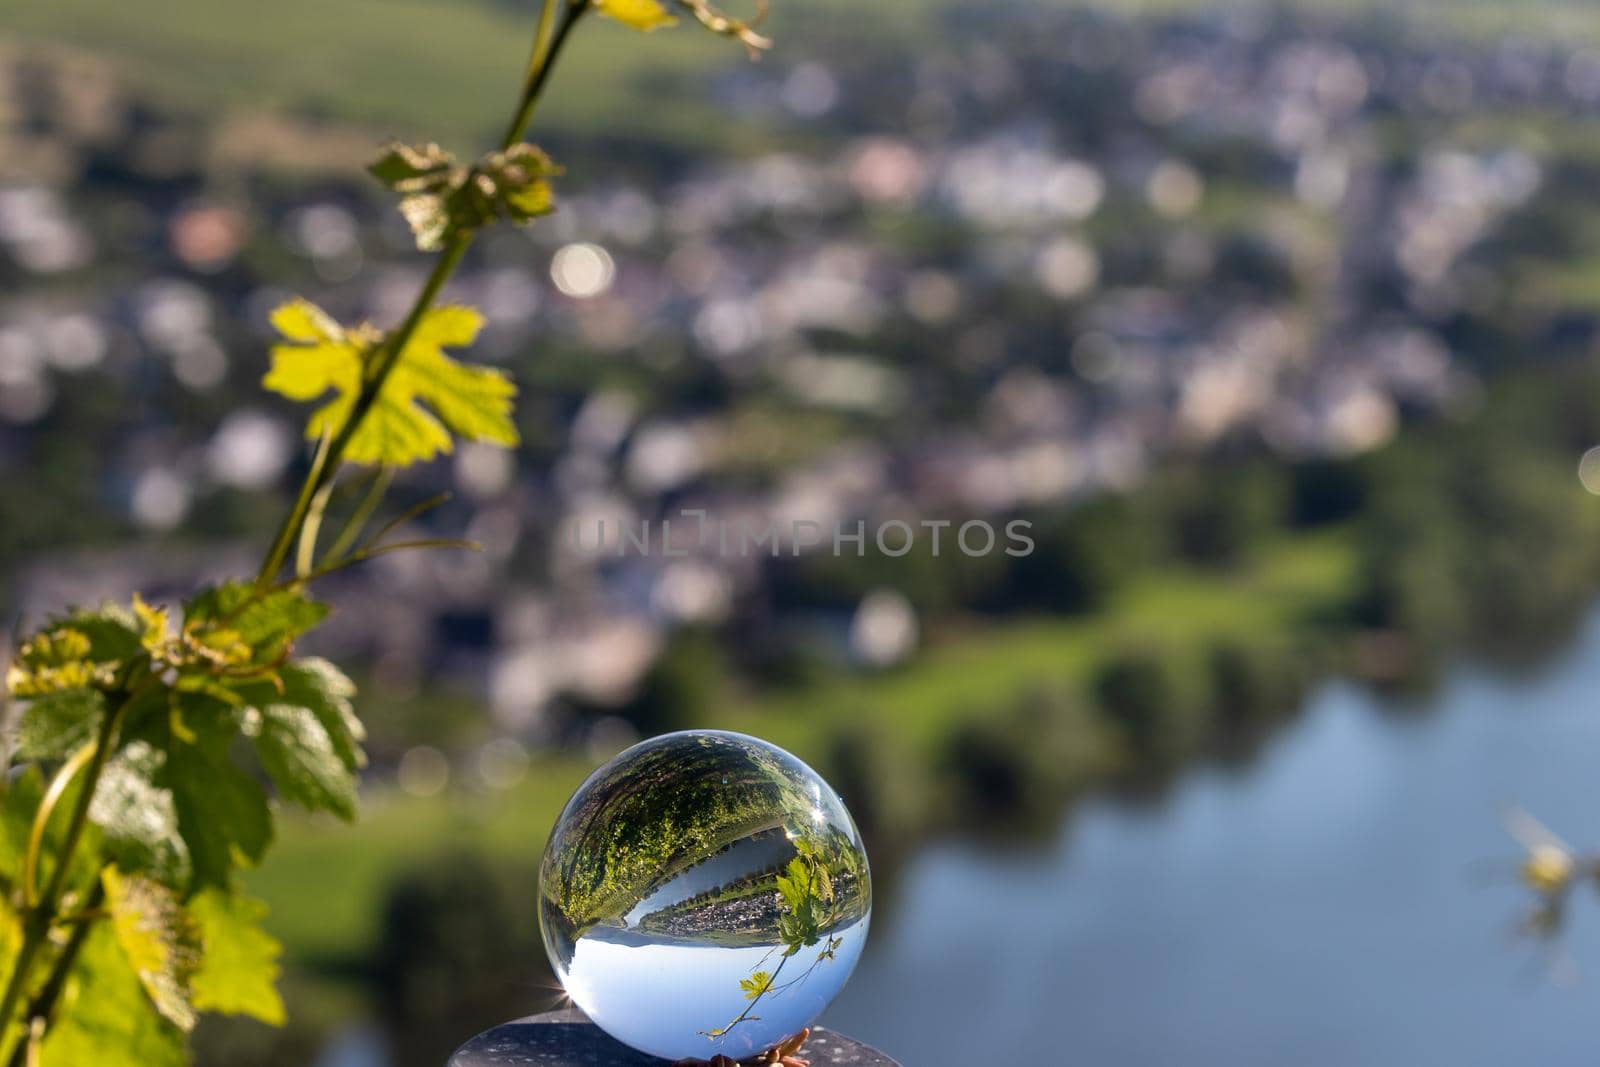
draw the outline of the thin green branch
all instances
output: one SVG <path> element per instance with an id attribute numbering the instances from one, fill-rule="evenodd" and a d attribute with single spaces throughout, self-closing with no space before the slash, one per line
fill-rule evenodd
<path id="1" fill-rule="evenodd" d="M 555 22 L 555 11 L 562 4 L 562 0 L 543 0 L 537 29 L 524 76 L 524 88 L 529 84 L 541 66 L 549 43 L 551 32 Z"/>
<path id="2" fill-rule="evenodd" d="M 407 509 L 385 523 L 364 543 L 363 548 L 381 543 L 386 536 L 410 522 L 442 506 L 453 498 L 453 494 L 448 491 L 444 491 L 426 499 Z"/>
<path id="3" fill-rule="evenodd" d="M 383 467 L 376 471 L 366 494 L 347 519 L 343 528 L 327 551 L 324 559 L 337 560 L 353 547 L 385 496 L 393 480 L 393 468 Z"/>
<path id="4" fill-rule="evenodd" d="M 39 907 L 38 869 L 42 854 L 44 837 L 55 809 L 77 775 L 98 752 L 97 742 L 91 740 L 78 749 L 59 769 L 43 797 L 32 824 L 23 866 L 22 885 L 25 906 L 30 910 Z"/>
<path id="5" fill-rule="evenodd" d="M 558 56 L 573 29 L 591 5 L 590 0 L 570 0 L 542 59 L 535 59 L 526 78 L 518 108 L 502 138 L 500 147 L 502 152 L 523 140 Z M 551 13 L 551 4 L 547 3 L 541 18 L 540 34 L 547 32 L 545 24 Z"/>
<path id="6" fill-rule="evenodd" d="M 70 872 L 72 858 L 85 829 L 99 779 L 113 749 L 123 714 L 134 698 L 131 693 L 128 697 L 106 715 L 87 767 L 84 784 L 76 800 L 61 849 L 61 856 L 44 891 L 38 899 L 38 908 L 51 917 Z"/>
<path id="7" fill-rule="evenodd" d="M 336 485 L 331 479 L 314 497 L 305 522 L 302 527 L 297 549 L 295 569 L 297 574 L 303 576 L 312 570 L 315 557 L 317 541 L 328 504 Z"/>

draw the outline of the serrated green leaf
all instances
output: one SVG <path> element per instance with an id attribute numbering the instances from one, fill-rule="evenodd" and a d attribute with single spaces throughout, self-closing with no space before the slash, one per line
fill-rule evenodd
<path id="1" fill-rule="evenodd" d="M 171 793 L 180 833 L 190 855 L 195 883 L 199 885 L 227 886 L 236 866 L 257 864 L 273 839 L 272 815 L 263 788 L 231 759 L 227 750 L 235 731 L 234 711 L 200 696 L 183 700 L 184 720 L 193 731 L 193 743 L 173 734 L 157 782 Z"/>
<path id="2" fill-rule="evenodd" d="M 78 610 L 72 612 L 59 621 L 89 638 L 90 646 L 89 659 L 106 662 L 125 662 L 138 655 L 142 648 L 140 624 L 131 611 L 119 605 L 108 603 L 95 610 Z"/>
<path id="3" fill-rule="evenodd" d="M 313 600 L 298 590 L 276 590 L 262 592 L 250 583 L 233 581 L 206 589 L 185 604 L 185 625 L 210 624 L 227 631 L 227 640 L 236 640 L 251 648 L 253 662 L 269 662 L 277 658 L 288 644 L 323 621 L 330 610 L 327 605 Z"/>
<path id="4" fill-rule="evenodd" d="M 304 300 L 295 300 L 274 308 L 269 316 L 271 324 L 286 338 L 296 342 L 307 344 L 319 342 L 342 331 L 339 324 L 316 305 Z"/>
<path id="5" fill-rule="evenodd" d="M 754 972 L 747 978 L 740 980 L 740 987 L 747 1001 L 755 1001 L 765 994 L 771 987 L 773 978 L 772 973 L 763 970 Z"/>
<path id="6" fill-rule="evenodd" d="M 50 1029 L 41 1048 L 41 1067 L 185 1067 L 188 1060 L 184 1033 L 157 1012 L 109 924 L 100 923 L 88 934 L 59 1006 L 56 1023 Z"/>
<path id="7" fill-rule="evenodd" d="M 259 927 L 268 910 L 266 904 L 246 896 L 217 889 L 207 889 L 196 895 L 187 906 L 198 928 L 203 951 L 201 965 L 191 980 L 195 1008 L 233 1015 L 248 1015 L 272 1025 L 283 1025 L 286 1011 L 276 987 L 282 945 Z"/>
<path id="8" fill-rule="evenodd" d="M 445 354 L 444 348 L 471 344 L 482 325 L 482 316 L 471 308 L 447 306 L 428 311 L 383 385 L 383 389 L 347 446 L 346 458 L 355 462 L 403 467 L 453 450 L 453 436 L 511 446 L 519 440 L 511 415 L 516 386 L 499 369 L 460 363 Z M 366 359 L 371 358 L 374 342 L 337 328 L 337 333 L 323 332 L 313 341 L 282 345 L 273 348 L 273 366 L 263 385 L 295 401 L 315 399 L 332 390 L 337 396 L 314 413 L 307 426 L 308 438 L 338 433 L 350 416 L 361 387 Z"/>
<path id="9" fill-rule="evenodd" d="M 634 29 L 644 32 L 675 25 L 677 20 L 660 0 L 594 0 L 594 7 L 599 13 Z"/>
<path id="10" fill-rule="evenodd" d="M 328 733 L 318 718 L 309 708 L 283 704 L 270 704 L 258 709 L 260 716 L 254 740 L 262 765 L 285 798 L 311 811 L 329 810 L 349 822 L 355 820 L 357 801 L 356 779 L 352 771 L 341 759 Z"/>
<path id="11" fill-rule="evenodd" d="M 236 691 L 250 704 L 257 708 L 274 703 L 308 708 L 321 724 L 341 762 L 351 771 L 358 771 L 366 765 L 366 757 L 362 747 L 366 731 L 354 712 L 352 700 L 356 692 L 355 684 L 328 660 L 308 656 L 290 663 L 279 670 L 275 680 L 256 683 Z"/>
<path id="12" fill-rule="evenodd" d="M 101 828 L 106 856 L 127 873 L 147 872 L 159 880 L 174 885 L 186 884 L 191 872 L 189 853 L 179 832 L 177 813 L 171 792 L 156 784 L 165 761 L 164 754 L 144 740 L 132 741 L 108 761 L 90 807 L 90 819 Z"/>
<path id="13" fill-rule="evenodd" d="M 189 983 L 198 961 L 198 935 L 192 921 L 171 889 L 151 879 L 124 873 L 114 866 L 105 868 L 101 878 L 114 935 L 151 1002 L 162 1016 L 184 1032 L 191 1030 L 198 1018 L 190 1001 Z"/>
<path id="14" fill-rule="evenodd" d="M 94 689 L 72 689 L 42 695 L 27 702 L 16 713 L 16 755 L 23 760 L 49 760 L 62 758 L 79 748 L 93 737 L 105 710 L 104 693 Z"/>

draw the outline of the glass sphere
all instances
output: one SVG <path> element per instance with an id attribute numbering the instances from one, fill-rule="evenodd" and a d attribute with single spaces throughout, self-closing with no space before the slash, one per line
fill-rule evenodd
<path id="1" fill-rule="evenodd" d="M 870 872 L 858 832 L 840 799 L 816 772 L 790 754 L 759 739 L 725 731 L 687 731 L 650 739 L 623 752 L 591 775 L 567 803 L 545 848 L 540 877 L 541 928 L 551 962 L 570 999 L 607 1033 L 640 1051 L 669 1059 L 744 1058 L 770 1048 L 811 1023 L 839 992 L 857 962 L 868 930 L 871 904 Z"/>

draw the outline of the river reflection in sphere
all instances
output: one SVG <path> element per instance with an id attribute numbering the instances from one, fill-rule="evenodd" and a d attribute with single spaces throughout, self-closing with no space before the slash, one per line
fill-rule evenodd
<path id="1" fill-rule="evenodd" d="M 787 752 L 754 737 L 719 731 L 688 731 L 659 737 L 631 747 L 594 773 L 571 798 L 555 826 L 543 857 L 540 882 L 541 927 L 550 961 L 571 1000 L 608 1033 L 636 1049 L 669 1059 L 751 1056 L 811 1024 L 840 990 L 857 962 L 868 929 L 871 903 L 870 871 L 858 832 L 841 801 L 817 773 Z"/>

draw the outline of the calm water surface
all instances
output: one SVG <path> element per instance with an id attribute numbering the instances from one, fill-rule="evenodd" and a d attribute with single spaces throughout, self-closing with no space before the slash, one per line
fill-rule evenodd
<path id="1" fill-rule="evenodd" d="M 1579 848 L 1600 848 L 1600 613 L 1566 654 L 1527 676 L 1511 678 L 1463 667 L 1426 701 L 1389 702 L 1348 684 L 1330 685 L 1247 769 L 1192 772 L 1161 804 L 1138 811 L 1104 801 L 1080 805 L 1053 841 L 1030 851 L 953 843 L 925 850 L 879 901 L 879 920 L 853 979 L 823 1021 L 889 1051 L 909 1067 L 1015 1062 L 1109 1065 L 1414 1067 L 1423 1064 L 1563 1067 L 1600 1063 L 1600 898 L 1583 893 L 1560 945 L 1578 969 L 1564 981 L 1551 951 L 1513 935 L 1527 898 L 1504 879 L 1518 852 L 1499 821 L 1505 807 L 1521 804 Z"/>

